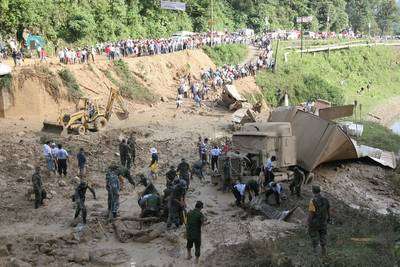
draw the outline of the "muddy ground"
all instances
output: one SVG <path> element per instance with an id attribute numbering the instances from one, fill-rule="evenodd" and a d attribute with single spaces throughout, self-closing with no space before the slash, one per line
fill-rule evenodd
<path id="1" fill-rule="evenodd" d="M 105 188 L 105 170 L 110 163 L 118 161 L 118 145 L 121 138 L 133 133 L 137 139 L 139 147 L 133 173 L 146 172 L 150 159 L 149 149 L 154 146 L 159 150 L 161 174 L 155 184 L 161 191 L 165 186 L 165 173 L 171 165 L 177 165 L 182 157 L 187 158 L 191 164 L 197 159 L 196 141 L 199 136 L 215 139 L 232 134 L 229 125 L 231 114 L 209 103 L 209 107 L 195 110 L 191 103 L 185 103 L 182 110 L 176 111 L 175 104 L 171 101 L 132 111 L 129 120 L 121 122 L 114 119 L 107 131 L 80 136 L 72 135 L 65 137 L 48 135 L 39 131 L 39 125 L 33 125 L 26 121 L 1 120 L 0 147 L 0 266 L 12 263 L 16 266 L 105 266 L 113 264 L 120 266 L 192 266 L 194 262 L 185 260 L 185 250 L 184 228 L 168 232 L 163 223 L 150 226 L 146 225 L 142 230 L 152 230 L 148 236 L 123 243 L 119 241 L 112 225 L 105 217 L 107 206 L 107 196 Z M 205 181 L 193 180 L 187 199 L 189 209 L 193 208 L 195 201 L 202 200 L 205 204 L 204 212 L 209 220 L 203 231 L 201 266 L 311 266 L 311 250 L 304 225 L 304 221 L 308 202 L 311 197 L 311 184 L 303 187 L 303 198 L 290 197 L 279 209 L 299 207 L 296 215 L 288 222 L 268 220 L 259 215 L 250 215 L 234 205 L 233 195 L 221 193 L 210 181 L 209 169 Z M 336 221 L 343 222 L 331 227 L 334 234 L 344 225 L 349 226 L 341 218 L 351 218 L 350 214 L 357 214 L 353 227 L 360 221 L 369 220 L 378 226 L 379 218 L 390 210 L 399 214 L 400 197 L 395 194 L 387 177 L 392 172 L 367 162 L 359 161 L 328 164 L 317 168 L 312 184 L 320 184 L 334 205 Z M 42 156 L 42 142 L 48 139 L 63 144 L 70 153 L 71 157 L 68 178 L 60 179 L 57 175 L 44 173 L 44 184 L 50 197 L 45 206 L 35 210 L 33 201 L 26 195 L 31 187 L 31 176 L 35 165 L 45 166 Z M 95 188 L 98 197 L 95 201 L 88 191 L 87 197 L 88 223 L 85 228 L 73 221 L 74 209 L 71 199 L 74 189 L 74 178 L 77 173 L 76 153 L 81 146 L 88 152 L 88 178 Z M 137 194 L 144 188 L 140 186 L 134 188 L 127 184 L 121 195 L 120 217 L 138 216 Z M 140 226 L 136 223 L 128 223 L 126 228 L 135 232 Z M 345 232 L 346 240 L 355 237 L 364 237 Z M 283 185 L 288 192 L 288 183 Z M 329 254 L 334 259 L 339 255 Z"/>

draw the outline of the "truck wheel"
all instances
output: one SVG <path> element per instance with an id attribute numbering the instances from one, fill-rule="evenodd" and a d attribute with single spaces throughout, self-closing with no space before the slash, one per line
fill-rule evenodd
<path id="1" fill-rule="evenodd" d="M 79 135 L 85 135 L 86 131 L 86 130 L 85 126 L 82 125 L 78 127 L 77 131 Z"/>
<path id="2" fill-rule="evenodd" d="M 106 127 L 107 123 L 107 122 L 106 118 L 102 117 L 98 117 L 98 119 L 97 117 L 94 124 L 95 128 L 96 131 L 100 131 L 104 129 Z"/>

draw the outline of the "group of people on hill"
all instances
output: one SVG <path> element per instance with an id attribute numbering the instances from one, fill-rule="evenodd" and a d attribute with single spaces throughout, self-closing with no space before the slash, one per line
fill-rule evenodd
<path id="1" fill-rule="evenodd" d="M 225 65 L 214 70 L 211 68 L 204 69 L 200 75 L 201 78 L 199 82 L 189 74 L 182 78 L 181 79 L 178 87 L 176 103 L 178 108 L 182 107 L 185 98 L 192 98 L 198 108 L 201 106 L 203 100 L 207 99 L 210 91 L 216 92 L 219 87 L 220 89 L 224 85 L 231 84 L 236 80 L 244 78 L 248 76 L 255 76 L 256 72 L 262 69 L 270 69 L 274 67 L 273 51 L 269 45 L 260 54 L 255 61 L 243 64 L 231 65 Z"/>

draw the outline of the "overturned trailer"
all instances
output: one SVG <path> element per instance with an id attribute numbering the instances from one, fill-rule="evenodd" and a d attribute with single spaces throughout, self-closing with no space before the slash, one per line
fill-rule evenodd
<path id="1" fill-rule="evenodd" d="M 261 167 L 268 157 L 276 157 L 275 167 L 279 168 L 296 165 L 296 140 L 292 133 L 291 124 L 285 122 L 283 123 L 257 123 L 245 124 L 241 130 L 234 133 L 232 137 L 232 148 L 230 152 L 219 158 L 219 165 L 218 163 L 219 174 L 214 174 L 214 183 L 219 183 L 223 169 L 224 163 L 227 159 L 231 162 L 233 179 L 241 178 L 245 180 L 253 178 L 259 175 Z"/>
<path id="2" fill-rule="evenodd" d="M 291 124 L 296 141 L 297 162 L 304 170 L 311 171 L 323 163 L 341 160 L 346 160 L 367 157 L 384 166 L 392 168 L 396 168 L 396 162 L 394 153 L 364 146 L 360 146 L 341 128 L 339 124 L 329 119 L 337 118 L 343 115 L 351 114 L 352 106 L 343 106 L 345 107 L 336 108 L 329 110 L 324 118 L 313 114 L 305 112 L 294 107 L 279 107 L 272 112 L 269 121 L 272 122 L 286 122 Z"/>

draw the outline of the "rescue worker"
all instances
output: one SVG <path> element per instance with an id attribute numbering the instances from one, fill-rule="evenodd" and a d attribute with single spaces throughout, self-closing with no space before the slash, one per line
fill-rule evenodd
<path id="1" fill-rule="evenodd" d="M 204 223 L 205 217 L 201 211 L 203 207 L 203 203 L 201 201 L 197 201 L 194 209 L 190 211 L 187 215 L 186 233 L 187 243 L 187 258 L 189 261 L 192 257 L 191 251 L 194 244 L 195 250 L 195 263 L 198 264 L 200 255 L 201 239 L 201 228 Z"/>
<path id="2" fill-rule="evenodd" d="M 141 184 L 146 187 L 145 188 L 141 195 L 142 196 L 149 194 L 158 194 L 158 192 L 156 188 L 155 187 L 152 182 L 147 179 L 144 174 L 141 174 L 139 175 L 140 179 L 140 184 Z"/>
<path id="3" fill-rule="evenodd" d="M 120 186 L 124 183 L 124 179 L 127 179 L 130 184 L 134 187 L 135 187 L 135 183 L 130 173 L 130 170 L 126 167 L 120 166 L 119 165 L 117 169 L 118 177 L 120 182 Z"/>
<path id="4" fill-rule="evenodd" d="M 46 197 L 46 193 L 44 189 L 43 188 L 42 178 L 40 173 L 41 169 L 39 166 L 37 166 L 33 175 L 32 176 L 32 181 L 33 189 L 35 196 L 35 209 L 37 209 L 40 207 L 39 206 L 43 205 L 43 201 Z"/>
<path id="5" fill-rule="evenodd" d="M 170 170 L 166 173 L 166 185 L 167 187 L 171 185 L 172 185 L 173 181 L 176 179 L 177 175 L 177 173 L 174 166 L 170 166 Z"/>
<path id="6" fill-rule="evenodd" d="M 136 140 L 132 133 L 127 141 L 127 144 L 129 148 L 129 151 L 131 160 L 131 164 L 134 165 L 135 161 L 136 153 Z"/>
<path id="7" fill-rule="evenodd" d="M 159 217 L 160 215 L 160 210 L 161 202 L 160 197 L 157 193 L 154 193 L 150 194 L 146 194 L 139 198 L 138 203 L 141 208 L 141 216 L 142 218 L 149 217 Z"/>
<path id="8" fill-rule="evenodd" d="M 203 169 L 205 165 L 205 164 L 202 160 L 198 160 L 200 161 L 196 161 L 192 166 L 191 177 L 192 180 L 194 175 L 198 176 L 200 179 L 200 180 L 204 179 Z"/>
<path id="9" fill-rule="evenodd" d="M 122 166 L 128 168 L 126 169 L 130 169 L 131 165 L 130 151 L 126 141 L 124 138 L 119 145 L 120 161 Z"/>
<path id="10" fill-rule="evenodd" d="M 249 201 L 252 201 L 253 197 L 252 194 L 253 192 L 256 198 L 259 194 L 259 186 L 258 182 L 254 180 L 251 180 L 246 183 L 246 192 L 248 192 L 249 196 Z"/>
<path id="11" fill-rule="evenodd" d="M 174 186 L 172 187 L 172 191 L 169 198 L 168 205 L 168 214 L 167 227 L 170 228 L 173 224 L 177 229 L 181 224 L 181 214 L 185 206 L 184 197 L 185 190 L 179 182 L 179 180 L 175 180 L 176 182 Z"/>
<path id="12" fill-rule="evenodd" d="M 90 186 L 89 186 L 87 182 L 83 180 L 81 175 L 81 179 L 79 184 L 75 191 L 73 198 L 73 202 L 77 203 L 76 204 L 76 209 L 74 219 L 75 219 L 79 216 L 80 212 L 82 212 L 82 216 L 83 224 L 86 224 L 87 220 L 87 210 L 85 205 L 86 195 L 87 189 L 89 189 L 92 194 L 94 199 L 96 199 L 96 195 L 94 189 Z"/>
<path id="13" fill-rule="evenodd" d="M 273 194 L 277 205 L 280 205 L 281 193 L 282 195 L 283 189 L 280 183 L 272 182 L 269 183 L 268 188 L 265 193 L 267 203 L 268 201 L 269 196 Z"/>
<path id="14" fill-rule="evenodd" d="M 185 180 L 187 184 L 188 188 L 190 184 L 190 178 L 189 180 L 190 174 L 190 166 L 183 157 L 181 160 L 181 163 L 178 165 L 177 170 L 178 173 L 180 178 Z"/>
<path id="15" fill-rule="evenodd" d="M 294 170 L 294 176 L 293 180 L 290 185 L 289 188 L 291 192 L 291 196 L 292 195 L 296 194 L 299 198 L 301 195 L 301 186 L 305 179 L 305 175 L 304 172 L 297 167 L 295 167 Z"/>
<path id="16" fill-rule="evenodd" d="M 326 246 L 327 244 L 327 224 L 331 222 L 330 211 L 330 204 L 328 200 L 320 194 L 321 190 L 319 186 L 312 186 L 313 198 L 310 200 L 308 210 L 309 212 L 307 220 L 308 228 L 308 232 L 312 243 L 313 251 L 317 256 L 318 252 L 318 247 L 320 244 L 322 256 L 326 256 L 327 252 Z"/>
<path id="17" fill-rule="evenodd" d="M 159 159 L 157 149 L 153 147 L 153 148 L 150 149 L 151 157 L 151 162 L 149 166 L 150 170 L 150 178 L 151 176 L 153 180 L 155 180 L 157 179 L 158 171 L 158 163 Z"/>
<path id="18" fill-rule="evenodd" d="M 244 204 L 245 200 L 245 196 L 246 184 L 242 183 L 239 179 L 236 184 L 233 186 L 232 191 L 233 194 L 236 200 L 236 204 L 237 206 L 241 206 L 241 204 Z"/>
<path id="19" fill-rule="evenodd" d="M 77 153 L 77 157 L 79 172 L 79 176 L 81 176 L 85 175 L 86 171 L 86 156 L 83 148 L 80 148 L 78 155 Z"/>
<path id="20" fill-rule="evenodd" d="M 106 174 L 106 189 L 108 193 L 108 211 L 109 217 L 116 218 L 119 206 L 119 193 L 120 189 L 119 174 L 119 169 L 118 165 L 112 163 L 111 167 L 110 165 Z"/>
<path id="21" fill-rule="evenodd" d="M 268 159 L 267 159 L 263 169 L 264 175 L 265 176 L 264 185 L 265 187 L 269 185 L 270 183 L 274 181 L 273 165 L 273 161 L 277 160 L 276 159 L 273 155 L 272 157 L 268 157 Z"/>
<path id="22" fill-rule="evenodd" d="M 223 169 L 223 183 L 222 190 L 224 193 L 229 189 L 231 185 L 232 175 L 232 167 L 230 157 L 227 157 L 224 162 Z"/>

